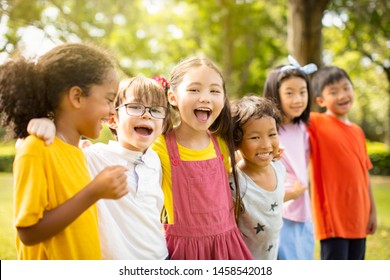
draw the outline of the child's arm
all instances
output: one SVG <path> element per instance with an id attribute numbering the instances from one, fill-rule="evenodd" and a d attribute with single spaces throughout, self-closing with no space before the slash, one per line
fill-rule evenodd
<path id="1" fill-rule="evenodd" d="M 27 128 L 27 132 L 30 134 L 36 135 L 37 137 L 45 141 L 46 146 L 48 146 L 53 143 L 55 136 L 56 132 L 56 128 L 55 125 L 50 119 L 46 118 L 39 118 L 37 119 L 31 119 L 28 124 Z"/>
<path id="2" fill-rule="evenodd" d="M 374 234 L 377 228 L 377 221 L 376 206 L 374 198 L 372 191 L 371 182 L 370 184 L 370 179 L 368 179 L 368 188 L 370 200 L 370 205 L 371 205 L 370 209 L 369 220 L 367 227 L 367 233 L 370 234 Z"/>
<path id="3" fill-rule="evenodd" d="M 308 187 L 301 184 L 300 181 L 295 181 L 294 186 L 292 189 L 289 189 L 285 191 L 284 200 L 284 202 L 291 200 L 294 200 L 302 196 L 304 193 L 308 188 Z"/>
<path id="4" fill-rule="evenodd" d="M 71 198 L 54 209 L 44 212 L 43 216 L 36 225 L 28 227 L 18 227 L 17 230 L 19 236 L 22 242 L 26 245 L 33 245 L 43 241 L 54 236 L 62 231 L 98 200 L 103 198 L 108 199 L 117 199 L 128 193 L 125 171 L 128 170 L 122 166 L 111 166 L 106 168 L 95 177 L 93 181 Z"/>

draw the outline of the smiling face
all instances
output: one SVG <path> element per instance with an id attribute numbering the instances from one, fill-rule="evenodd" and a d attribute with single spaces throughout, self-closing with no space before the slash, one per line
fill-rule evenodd
<path id="1" fill-rule="evenodd" d="M 344 78 L 331 84 L 325 86 L 322 91 L 321 96 L 316 98 L 318 105 L 322 107 L 326 107 L 327 113 L 343 121 L 347 120 L 347 115 L 351 108 L 354 100 L 354 94 L 353 87 L 351 83 L 347 78 Z"/>
<path id="2" fill-rule="evenodd" d="M 225 99 L 225 95 L 223 87 L 223 81 L 220 75 L 216 71 L 209 67 L 202 65 L 187 72 L 178 86 L 175 92 L 170 91 L 168 97 L 170 103 L 179 110 L 181 122 L 179 126 L 189 128 L 196 131 L 203 130 L 207 130 L 214 122 L 220 114 L 224 106 Z"/>
<path id="3" fill-rule="evenodd" d="M 155 140 L 163 132 L 164 119 L 158 119 L 151 116 L 150 110 L 156 116 L 160 116 L 159 111 L 161 107 L 167 107 L 167 102 L 162 87 L 154 81 L 150 79 L 142 77 L 135 77 L 130 79 L 122 81 L 117 100 L 117 113 L 110 119 L 110 127 L 116 130 L 117 139 L 121 146 L 130 150 L 144 152 Z M 148 107 L 157 107 L 155 108 L 147 108 L 142 116 L 135 116 L 142 112 L 142 108 L 139 104 Z"/>
<path id="4" fill-rule="evenodd" d="M 114 111 L 114 100 L 118 89 L 119 83 L 119 79 L 116 70 L 112 69 L 108 72 L 106 80 L 102 83 L 104 84 L 92 85 L 87 96 L 82 96 L 82 105 L 84 109 L 81 113 L 81 117 L 77 118 L 80 123 L 78 129 L 81 135 L 92 139 L 96 139 L 99 135 L 102 128 L 103 128 L 102 123 L 107 121 L 109 117 Z"/>
<path id="5" fill-rule="evenodd" d="M 265 115 L 264 117 L 251 119 L 242 127 L 243 133 L 242 141 L 238 148 L 247 166 L 253 166 L 256 168 L 263 168 L 268 166 L 273 158 L 277 155 L 279 147 L 279 141 L 276 123 L 274 118 Z"/>
<path id="6" fill-rule="evenodd" d="M 283 122 L 287 123 L 291 122 L 294 118 L 301 116 L 308 104 L 308 92 L 307 85 L 305 80 L 299 77 L 293 77 L 283 81 L 280 86 L 279 91 L 280 100 L 283 114 Z"/>

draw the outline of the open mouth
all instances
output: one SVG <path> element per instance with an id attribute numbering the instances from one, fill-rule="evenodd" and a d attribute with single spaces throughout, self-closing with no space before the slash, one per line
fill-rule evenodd
<path id="1" fill-rule="evenodd" d="M 211 109 L 207 108 L 198 108 L 194 110 L 194 114 L 195 114 L 198 120 L 204 122 L 208 120 L 211 114 Z"/>
<path id="2" fill-rule="evenodd" d="M 140 127 L 135 127 L 134 129 L 136 133 L 141 135 L 144 136 L 148 136 L 152 134 L 153 133 L 153 129 L 149 128 L 150 127 L 138 126 Z"/>

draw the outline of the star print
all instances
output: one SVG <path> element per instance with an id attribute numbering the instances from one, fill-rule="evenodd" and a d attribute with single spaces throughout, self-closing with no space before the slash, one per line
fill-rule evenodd
<path id="1" fill-rule="evenodd" d="M 262 231 L 264 231 L 264 229 L 265 225 L 260 225 L 258 222 L 256 227 L 253 228 L 256 229 L 256 234 L 257 234 Z"/>
<path id="2" fill-rule="evenodd" d="M 269 245 L 268 249 L 265 251 L 270 252 L 273 247 L 273 245 Z"/>
<path id="3" fill-rule="evenodd" d="M 272 204 L 271 205 L 270 211 L 275 211 L 275 208 L 279 205 L 275 202 Z"/>

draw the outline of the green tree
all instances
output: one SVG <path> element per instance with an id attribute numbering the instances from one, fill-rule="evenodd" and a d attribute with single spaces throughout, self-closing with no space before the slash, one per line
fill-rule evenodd
<path id="1" fill-rule="evenodd" d="M 219 65 L 224 74 L 229 94 L 232 98 L 241 96 L 249 93 L 260 94 L 268 71 L 276 65 L 287 62 L 287 53 L 293 54 L 302 65 L 314 61 L 317 65 L 332 63 L 347 67 L 354 79 L 357 95 L 357 110 L 353 116 L 365 127 L 371 138 L 384 137 L 380 130 L 384 121 L 389 122 L 388 110 L 383 115 L 383 100 L 388 100 L 388 88 L 384 91 L 383 80 L 387 80 L 389 63 L 388 56 L 389 20 L 386 16 L 389 3 L 385 0 L 359 0 L 355 1 L 341 0 L 328 1 L 278 0 L 270 2 L 263 0 L 218 0 L 208 1 L 186 0 L 119 0 L 111 2 L 100 0 L 1 0 L 0 4 L 1 14 L 0 47 L 3 51 L 0 58 L 16 53 L 26 47 L 21 40 L 26 27 L 41 31 L 45 38 L 55 43 L 66 41 L 91 41 L 106 45 L 115 52 L 123 77 L 142 73 L 146 76 L 161 75 L 168 76 L 171 69 L 179 60 L 189 55 L 200 54 L 208 56 Z M 332 17 L 341 21 L 341 25 L 325 23 Z"/>
<path id="2" fill-rule="evenodd" d="M 360 111 L 358 115 L 361 124 L 370 137 L 376 140 L 384 140 L 390 146 L 390 40 L 390 18 L 387 13 L 390 9 L 390 2 L 386 0 L 360 0 L 354 1 L 342 0 L 338 0 L 331 3 L 327 12 L 326 17 L 327 26 L 325 28 L 327 38 L 326 46 L 330 49 L 332 49 L 332 53 L 327 53 L 329 58 L 337 62 L 341 65 L 346 64 L 346 69 L 349 69 L 356 82 L 355 86 L 358 92 L 358 103 Z"/>

